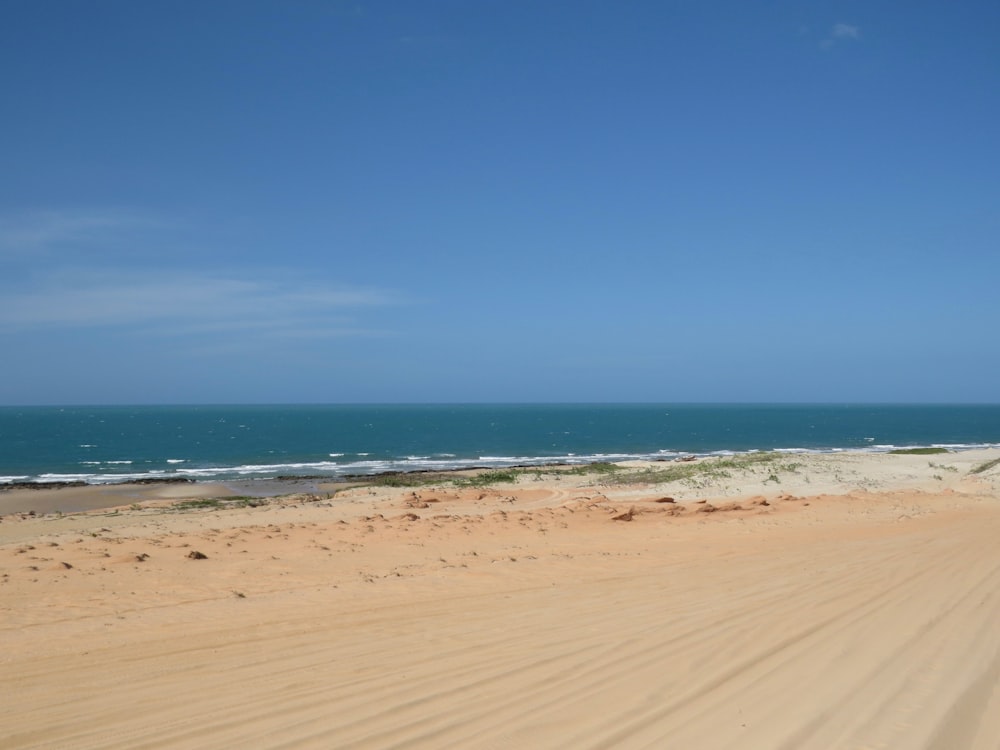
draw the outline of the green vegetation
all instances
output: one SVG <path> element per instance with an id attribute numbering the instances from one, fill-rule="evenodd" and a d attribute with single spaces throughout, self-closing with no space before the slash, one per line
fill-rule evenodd
<path id="1" fill-rule="evenodd" d="M 595 476 L 600 483 L 615 485 L 640 484 L 655 484 L 683 481 L 696 486 L 703 486 L 712 480 L 731 477 L 733 472 L 764 473 L 764 481 L 780 483 L 781 472 L 795 472 L 802 464 L 790 461 L 784 454 L 772 452 L 756 452 L 726 457 L 710 458 L 687 462 L 665 462 L 660 466 L 632 469 L 607 462 L 598 462 L 570 467 L 554 466 L 531 468 L 516 468 L 482 471 L 474 475 L 450 479 L 453 485 L 459 487 L 486 487 L 496 484 L 517 482 L 521 476 L 531 476 L 536 479 L 565 475 L 578 476 Z M 410 475 L 391 476 L 393 483 L 371 482 L 385 486 L 412 486 L 404 481 Z M 419 483 L 439 482 L 443 477 L 435 476 Z"/>
<path id="2" fill-rule="evenodd" d="M 575 466 L 569 469 L 562 470 L 565 474 L 581 476 L 592 474 L 604 474 L 602 475 L 614 474 L 623 470 L 623 467 L 607 462 L 596 462 L 594 463 Z"/>
<path id="3" fill-rule="evenodd" d="M 694 488 L 707 487 L 714 481 L 747 474 L 756 475 L 765 482 L 780 484 L 782 475 L 795 472 L 803 465 L 787 455 L 775 452 L 753 452 L 731 456 L 702 458 L 697 460 L 665 461 L 641 468 L 632 468 L 605 462 L 568 466 L 558 465 L 481 470 L 457 476 L 451 472 L 400 472 L 353 478 L 344 487 L 397 488 L 450 485 L 460 488 L 485 488 L 493 485 L 518 482 L 523 476 L 535 478 L 567 476 L 594 477 L 594 483 L 600 485 L 660 484 L 682 482 Z M 191 511 L 263 506 L 280 499 L 276 497 L 231 496 L 185 500 L 169 506 L 170 511 Z M 984 471 L 1000 461 L 977 467 L 977 471 Z M 934 452 L 948 452 L 943 449 L 930 449 Z"/>
<path id="4" fill-rule="evenodd" d="M 594 462 L 596 463 L 578 465 L 568 468 L 561 466 L 546 466 L 535 468 L 515 468 L 485 471 L 469 477 L 462 477 L 451 480 L 453 484 L 459 487 L 483 487 L 501 483 L 514 483 L 521 477 L 530 475 L 539 480 L 546 476 L 553 477 L 566 475 L 573 476 L 587 476 L 591 475 L 608 476 L 613 475 L 625 469 L 610 462 Z"/>
<path id="5" fill-rule="evenodd" d="M 223 502 L 221 498 L 208 498 L 204 499 L 197 499 L 181 501 L 170 506 L 172 509 L 181 510 L 212 509 L 222 507 Z"/>
<path id="6" fill-rule="evenodd" d="M 267 504 L 272 498 L 263 498 L 247 496 L 232 496 L 228 497 L 194 499 L 181 501 L 171 505 L 169 510 L 181 511 L 249 507 L 259 507 Z"/>
<path id="7" fill-rule="evenodd" d="M 461 487 L 484 487 L 500 483 L 511 483 L 516 482 L 519 476 L 526 472 L 522 470 L 510 469 L 506 470 L 495 470 L 487 471 L 471 476 L 454 479 L 454 485 Z"/>
<path id="8" fill-rule="evenodd" d="M 400 488 L 411 487 L 417 487 L 441 482 L 441 475 L 413 472 L 407 473 L 401 472 L 382 474 L 366 477 L 363 484 L 367 486 Z"/>
<path id="9" fill-rule="evenodd" d="M 950 453 L 948 449 L 944 448 L 926 447 L 916 448 L 896 449 L 889 451 L 889 454 L 902 455 L 928 455 Z"/>
<path id="10" fill-rule="evenodd" d="M 240 507 L 260 507 L 268 504 L 270 498 L 248 497 L 238 497 L 225 499 L 231 503 Z"/>
<path id="11" fill-rule="evenodd" d="M 979 465 L 970 470 L 970 474 L 979 474 L 984 472 L 999 465 L 1000 465 L 1000 458 L 997 458 Z"/>
<path id="12" fill-rule="evenodd" d="M 712 480 L 732 477 L 732 471 L 755 473 L 759 470 L 766 473 L 765 482 L 770 481 L 780 483 L 779 472 L 795 472 L 801 464 L 789 461 L 782 454 L 771 452 L 758 452 L 727 457 L 709 458 L 694 462 L 674 462 L 662 467 L 654 467 L 632 470 L 621 470 L 605 480 L 610 484 L 659 484 L 680 481 L 696 486 L 703 486 Z"/>
<path id="13" fill-rule="evenodd" d="M 762 473 L 765 482 L 781 483 L 781 473 L 795 472 L 802 464 L 791 461 L 788 456 L 774 452 L 755 452 L 740 455 L 685 461 L 659 462 L 653 466 L 638 469 L 620 466 L 609 462 L 599 462 L 569 466 L 558 465 L 481 470 L 460 477 L 450 472 L 398 472 L 362 477 L 351 477 L 347 487 L 394 488 L 407 488 L 434 485 L 450 485 L 460 488 L 482 488 L 505 483 L 517 483 L 523 476 L 539 480 L 544 477 L 575 476 L 593 476 L 598 484 L 618 485 L 639 484 L 657 484 L 682 481 L 696 487 L 705 486 L 713 480 L 731 477 L 733 472 Z M 241 496 L 186 500 L 176 503 L 169 508 L 178 511 L 254 507 L 267 504 L 277 498 L 256 498 Z"/>

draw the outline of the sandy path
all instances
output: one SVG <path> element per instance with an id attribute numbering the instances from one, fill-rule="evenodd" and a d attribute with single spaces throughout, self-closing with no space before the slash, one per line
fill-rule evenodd
<path id="1" fill-rule="evenodd" d="M 332 521 L 305 507 L 202 515 L 199 525 L 167 519 L 80 536 L 68 530 L 0 548 L 2 624 L 0 746 L 7 748 L 309 748 L 997 748 L 1000 738 L 1000 502 L 996 495 L 904 491 L 788 499 L 726 512 L 668 515 L 664 505 L 645 504 L 631 522 L 615 522 L 602 503 L 571 509 L 538 505 L 575 493 L 528 487 L 523 510 L 513 510 L 502 494 L 407 521 L 397 493 L 379 515 Z M 205 561 L 186 558 L 191 548 L 206 552 Z"/>

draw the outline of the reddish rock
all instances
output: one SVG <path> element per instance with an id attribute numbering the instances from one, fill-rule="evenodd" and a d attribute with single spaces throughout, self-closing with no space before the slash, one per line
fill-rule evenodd
<path id="1" fill-rule="evenodd" d="M 612 520 L 629 522 L 632 521 L 635 514 L 635 508 L 630 508 L 626 511 L 612 516 Z"/>

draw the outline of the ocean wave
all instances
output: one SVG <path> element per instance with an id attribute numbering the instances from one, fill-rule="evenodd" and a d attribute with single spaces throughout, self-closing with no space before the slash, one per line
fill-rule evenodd
<path id="1" fill-rule="evenodd" d="M 977 443 L 973 444 L 955 443 L 935 443 L 930 446 L 936 448 L 942 448 L 959 451 L 964 450 L 989 449 L 992 448 L 1000 447 L 1000 444 L 994 443 Z"/>
<path id="2" fill-rule="evenodd" d="M 90 482 L 100 477 L 100 475 L 89 473 L 76 473 L 72 474 L 64 473 L 43 473 L 27 481 L 50 482 Z"/>

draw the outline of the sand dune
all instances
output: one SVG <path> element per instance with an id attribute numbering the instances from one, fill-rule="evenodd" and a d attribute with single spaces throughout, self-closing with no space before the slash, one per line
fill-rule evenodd
<path id="1" fill-rule="evenodd" d="M 517 483 L 483 488 L 352 489 L 333 496 L 298 496 L 257 508 L 173 511 L 154 502 L 137 509 L 55 516 L 4 515 L 0 528 L 0 635 L 2 642 L 0 745 L 5 748 L 930 748 L 997 748 L 1000 742 L 1000 469 L 969 473 L 1000 451 L 932 456 L 801 456 L 775 479 L 757 468 L 660 484 L 613 484 L 588 475 L 523 477 Z"/>

